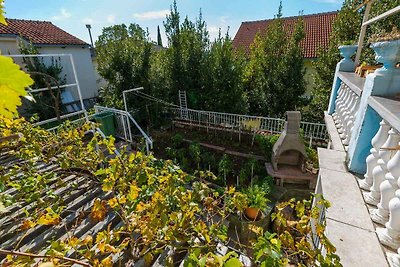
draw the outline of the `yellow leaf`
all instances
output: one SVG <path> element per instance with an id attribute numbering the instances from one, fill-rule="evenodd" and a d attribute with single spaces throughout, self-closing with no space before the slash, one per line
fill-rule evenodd
<path id="1" fill-rule="evenodd" d="M 108 256 L 108 257 L 102 260 L 101 262 L 101 266 L 106 267 L 112 267 L 113 265 L 111 256 Z"/>
<path id="2" fill-rule="evenodd" d="M 5 1 L 1 0 L 0 1 L 0 23 L 6 25 L 7 25 L 7 23 L 5 19 L 4 12 L 4 7 L 3 2 Z"/>
<path id="3" fill-rule="evenodd" d="M 109 244 L 104 243 L 100 243 L 97 245 L 100 252 L 103 253 L 117 253 L 118 251 L 115 247 Z"/>
<path id="4" fill-rule="evenodd" d="M 71 237 L 68 242 L 70 246 L 75 247 L 79 244 L 79 239 L 76 237 Z"/>
<path id="5" fill-rule="evenodd" d="M 33 81 L 28 74 L 20 70 L 20 68 L 17 64 L 13 63 L 12 59 L 4 56 L 0 56 L 0 92 L 1 96 L 0 101 L 0 115 L 10 118 L 17 113 L 17 106 L 21 105 L 21 101 L 20 97 L 28 95 L 25 88 L 33 84 Z"/>
<path id="6" fill-rule="evenodd" d="M 45 263 L 41 263 L 38 267 L 55 267 L 54 263 L 50 262 L 43 262 Z"/>
<path id="7" fill-rule="evenodd" d="M 143 212 L 141 211 L 145 210 L 145 206 L 144 203 L 140 202 L 136 207 L 136 211 L 139 212 Z"/>
<path id="8" fill-rule="evenodd" d="M 114 198 L 108 200 L 108 204 L 111 208 L 115 208 L 118 204 L 118 202 L 117 198 L 114 197 Z"/>
<path id="9" fill-rule="evenodd" d="M 132 202 L 136 200 L 138 196 L 139 192 L 140 189 L 137 187 L 135 183 L 132 183 L 130 186 L 130 190 L 128 196 L 127 194 L 127 199 Z"/>
<path id="10" fill-rule="evenodd" d="M 98 199 L 97 198 L 94 202 L 94 204 L 91 211 L 91 216 L 92 220 L 96 222 L 101 221 L 103 220 L 107 212 L 106 201 Z"/>
<path id="11" fill-rule="evenodd" d="M 121 204 L 125 204 L 126 202 L 126 197 L 125 196 L 121 196 L 118 200 L 119 203 Z"/>
<path id="12" fill-rule="evenodd" d="M 35 227 L 36 224 L 32 221 L 28 219 L 29 220 L 26 220 L 21 224 L 20 229 L 23 230 L 31 229 L 31 228 Z"/>
<path id="13" fill-rule="evenodd" d="M 85 237 L 82 241 L 82 245 L 87 245 L 92 243 L 93 239 L 93 237 L 89 235 Z"/>
<path id="14" fill-rule="evenodd" d="M 47 208 L 45 214 L 40 216 L 37 222 L 37 224 L 44 225 L 56 225 L 60 223 L 60 216 L 56 213 L 50 208 Z"/>

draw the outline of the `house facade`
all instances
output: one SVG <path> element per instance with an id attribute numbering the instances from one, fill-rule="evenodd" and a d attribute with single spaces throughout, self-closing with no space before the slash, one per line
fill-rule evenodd
<path id="1" fill-rule="evenodd" d="M 71 54 L 73 59 L 76 71 L 77 79 L 79 83 L 83 99 L 88 100 L 95 99 L 98 95 L 98 86 L 96 82 L 96 71 L 93 64 L 90 49 L 90 45 L 76 37 L 66 32 L 50 22 L 46 21 L 40 21 L 16 19 L 7 19 L 8 26 L 0 25 L 0 53 L 5 55 L 9 54 L 13 55 L 20 54 L 20 44 L 28 45 L 29 43 L 39 50 L 39 54 Z M 75 83 L 71 61 L 68 57 L 53 57 L 59 61 L 63 69 L 62 75 L 65 76 L 67 84 Z M 70 92 L 74 101 L 79 100 L 79 96 L 75 87 L 65 89 Z M 14 60 L 19 64 L 18 60 Z"/>
<path id="2" fill-rule="evenodd" d="M 307 94 L 309 94 L 311 89 L 314 85 L 312 75 L 315 71 L 311 63 L 316 60 L 318 56 L 318 49 L 321 47 L 327 47 L 329 41 L 329 37 L 332 31 L 332 24 L 338 12 L 328 12 L 326 13 L 322 13 L 299 16 L 287 17 L 283 17 L 283 26 L 288 33 L 291 34 L 299 18 L 303 18 L 305 36 L 301 43 L 301 47 L 302 47 L 306 72 L 305 78 L 307 82 Z M 250 53 L 250 47 L 258 33 L 264 34 L 274 19 L 267 19 L 269 20 L 249 21 L 243 22 L 235 36 L 233 42 L 234 48 L 243 49 L 247 55 Z"/>

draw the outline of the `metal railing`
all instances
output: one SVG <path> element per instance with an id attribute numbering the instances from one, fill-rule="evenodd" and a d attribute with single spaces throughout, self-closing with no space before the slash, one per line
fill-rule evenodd
<path id="1" fill-rule="evenodd" d="M 146 150 L 148 154 L 153 147 L 153 143 L 152 139 L 148 136 L 131 115 L 131 114 L 125 111 L 96 105 L 94 108 L 96 113 L 106 112 L 110 112 L 115 115 L 116 123 L 116 133 L 117 137 L 133 144 L 134 139 L 132 128 L 132 124 L 134 125 L 144 139 L 145 140 Z"/>
<path id="2" fill-rule="evenodd" d="M 214 126 L 218 127 L 222 127 L 234 130 L 245 131 L 245 130 L 252 131 L 266 131 L 271 134 L 278 134 L 282 132 L 285 123 L 285 119 L 245 115 L 225 113 L 188 109 L 170 108 L 176 119 L 187 121 L 192 124 L 205 125 L 210 127 Z M 328 141 L 328 137 L 325 124 L 305 122 L 301 122 L 301 127 L 305 138 L 310 139 L 311 144 L 313 140 L 322 141 Z"/>

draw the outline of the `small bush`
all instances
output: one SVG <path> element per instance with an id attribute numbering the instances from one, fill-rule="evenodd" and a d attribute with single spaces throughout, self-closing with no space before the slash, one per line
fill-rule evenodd
<path id="1" fill-rule="evenodd" d="M 277 141 L 278 140 L 280 135 L 279 134 L 275 134 L 273 135 L 265 135 L 267 136 L 261 135 L 257 135 L 256 138 L 256 142 L 262 151 L 263 151 L 264 155 L 269 162 L 271 160 L 272 150 L 274 145 Z"/>

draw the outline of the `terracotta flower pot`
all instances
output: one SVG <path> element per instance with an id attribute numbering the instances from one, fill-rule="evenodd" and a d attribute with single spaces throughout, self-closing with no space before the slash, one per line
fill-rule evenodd
<path id="1" fill-rule="evenodd" d="M 249 208 L 251 207 L 244 209 L 245 214 L 248 219 L 253 220 L 253 221 L 258 219 L 260 213 L 260 209 L 256 208 Z"/>

